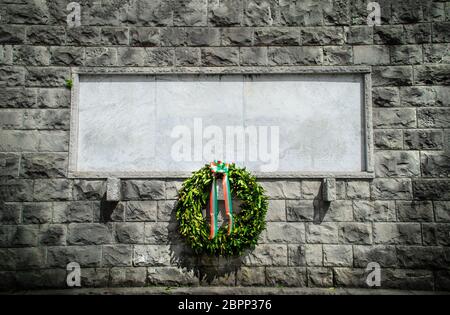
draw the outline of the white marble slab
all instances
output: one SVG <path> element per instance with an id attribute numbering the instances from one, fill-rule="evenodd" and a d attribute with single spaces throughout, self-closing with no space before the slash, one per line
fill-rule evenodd
<path id="1" fill-rule="evenodd" d="M 153 172 L 192 171 L 215 158 L 233 161 L 254 171 L 265 172 L 364 172 L 364 144 L 363 77 L 357 74 L 327 74 L 319 75 L 297 74 L 225 75 L 181 75 L 80 75 L 78 114 L 78 142 L 76 168 L 77 172 Z M 226 133 L 236 127 L 247 128 L 257 131 L 255 139 L 243 141 L 244 147 L 231 149 Z M 188 152 L 174 153 L 183 139 L 190 139 Z M 276 134 L 278 154 L 274 155 L 273 147 L 266 148 L 262 145 L 274 139 Z M 270 134 L 262 138 L 264 128 L 268 130 Z M 270 151 L 270 160 L 263 158 Z M 276 129 L 278 133 L 268 136 Z M 211 146 L 214 138 L 216 146 Z"/>

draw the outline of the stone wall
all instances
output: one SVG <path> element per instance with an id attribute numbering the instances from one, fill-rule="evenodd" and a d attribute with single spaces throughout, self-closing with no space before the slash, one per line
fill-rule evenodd
<path id="1" fill-rule="evenodd" d="M 0 8 L 0 201 L 0 285 L 2 289 L 42 287 L 65 287 L 67 262 L 76 261 L 82 266 L 82 286 L 208 285 L 344 287 L 366 287 L 367 263 L 374 261 L 382 266 L 381 288 L 450 290 L 450 88 L 450 2 L 425 0 L 394 1 L 378 0 L 382 10 L 382 26 L 367 26 L 366 0 L 223 0 L 81 1 L 81 27 L 69 28 L 66 22 L 68 0 L 2 0 Z M 372 65 L 375 160 L 376 179 L 370 180 L 337 180 L 337 200 L 330 203 L 321 201 L 321 179 L 262 181 L 271 200 L 267 226 L 256 248 L 241 258 L 229 259 L 193 256 L 177 236 L 173 208 L 180 182 L 171 180 L 122 180 L 123 201 L 118 203 L 105 202 L 105 180 L 70 179 L 66 177 L 68 156 L 70 91 L 64 86 L 73 66 L 157 66 L 161 67 L 196 66 L 304 66 Z"/>

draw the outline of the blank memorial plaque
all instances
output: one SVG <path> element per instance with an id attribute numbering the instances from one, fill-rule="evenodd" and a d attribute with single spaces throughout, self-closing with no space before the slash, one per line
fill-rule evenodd
<path id="1" fill-rule="evenodd" d="M 152 75 L 136 74 L 80 74 L 77 90 L 77 104 L 72 119 L 76 127 L 76 141 L 72 141 L 72 164 L 74 172 L 98 174 L 107 173 L 153 173 L 190 172 L 215 159 L 236 163 L 258 173 L 284 173 L 288 172 L 341 173 L 366 172 L 366 134 L 364 94 L 364 74 L 349 74 L 171 74 Z"/>

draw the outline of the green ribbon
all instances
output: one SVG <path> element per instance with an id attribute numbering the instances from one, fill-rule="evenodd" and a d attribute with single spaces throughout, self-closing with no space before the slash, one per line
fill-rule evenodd
<path id="1" fill-rule="evenodd" d="M 229 164 L 219 161 L 215 161 L 210 163 L 210 167 L 213 174 L 213 181 L 210 194 L 210 239 L 213 239 L 217 235 L 218 227 L 217 219 L 218 213 L 218 185 L 216 180 L 219 174 L 223 175 L 222 176 L 222 183 L 224 195 L 226 214 L 228 218 L 228 235 L 230 235 L 232 231 L 233 227 L 232 202 L 230 186 L 229 179 Z"/>

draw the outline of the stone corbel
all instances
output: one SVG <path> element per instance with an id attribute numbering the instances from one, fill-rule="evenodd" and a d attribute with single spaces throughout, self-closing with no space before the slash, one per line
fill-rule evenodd
<path id="1" fill-rule="evenodd" d="M 121 182 L 120 178 L 108 178 L 106 184 L 106 200 L 109 201 L 120 201 L 121 199 Z"/>
<path id="2" fill-rule="evenodd" d="M 335 178 L 325 178 L 323 179 L 322 196 L 323 200 L 329 202 L 336 200 L 336 182 Z"/>

